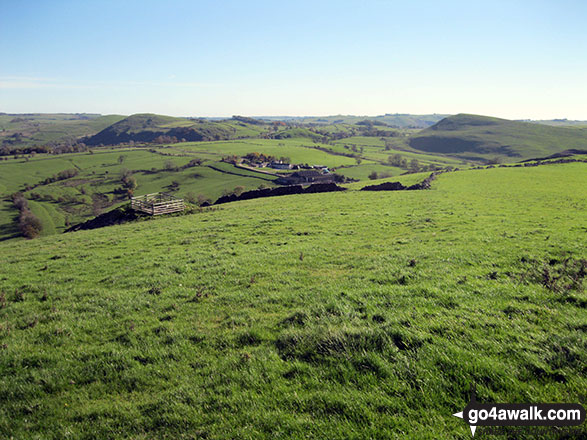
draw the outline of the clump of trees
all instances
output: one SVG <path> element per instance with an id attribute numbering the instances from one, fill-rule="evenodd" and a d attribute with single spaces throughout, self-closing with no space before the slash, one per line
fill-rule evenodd
<path id="1" fill-rule="evenodd" d="M 200 206 L 204 205 L 205 203 L 210 204 L 212 204 L 212 200 L 208 197 L 203 194 L 199 194 L 196 196 L 194 192 L 189 192 L 184 196 L 184 200 L 190 203 L 195 205 Z"/>
<path id="2" fill-rule="evenodd" d="M 23 236 L 31 239 L 39 236 L 42 230 L 42 222 L 33 214 L 28 205 L 28 202 L 22 193 L 18 192 L 12 195 L 12 201 L 15 207 L 19 210 L 18 223 L 19 229 Z"/>
<path id="3" fill-rule="evenodd" d="M 177 138 L 178 137 L 166 135 L 160 135 L 153 140 L 153 143 L 161 144 L 166 143 L 171 143 L 171 144 L 179 142 Z M 182 139 L 183 142 L 186 139 Z"/>
<path id="4" fill-rule="evenodd" d="M 238 186 L 233 189 L 234 190 L 225 189 L 223 190 L 222 195 L 223 196 L 227 196 L 234 195 L 239 196 L 245 191 L 245 187 L 241 186 Z"/>
<path id="5" fill-rule="evenodd" d="M 200 207 L 201 206 L 206 203 L 208 204 L 212 204 L 212 199 L 208 197 L 203 194 L 199 194 L 197 197 L 197 203 Z"/>
<path id="6" fill-rule="evenodd" d="M 40 181 L 40 185 L 46 185 L 54 182 L 68 179 L 77 176 L 80 172 L 76 169 L 67 169 L 65 170 L 59 172 L 59 173 L 47 178 L 41 182 Z"/>
<path id="7" fill-rule="evenodd" d="M 381 172 L 379 173 L 375 171 L 372 171 L 368 176 L 368 177 L 370 180 L 374 180 L 392 177 L 392 174 L 388 172 Z"/>
<path id="8" fill-rule="evenodd" d="M 224 162 L 233 164 L 233 165 L 238 163 L 238 156 L 236 155 L 230 155 L 228 156 L 224 156 L 221 161 Z"/>
<path id="9" fill-rule="evenodd" d="M 176 171 L 178 170 L 178 166 L 171 160 L 167 160 L 164 165 L 166 171 Z"/>
<path id="10" fill-rule="evenodd" d="M 389 165 L 401 168 L 406 169 L 408 168 L 408 164 L 406 159 L 404 158 L 399 154 L 394 154 L 396 155 L 388 156 L 388 157 L 387 161 Z"/>
<path id="11" fill-rule="evenodd" d="M 121 186 L 117 192 L 126 193 L 129 198 L 134 194 L 134 191 L 138 186 L 136 179 L 132 174 L 132 171 L 125 168 L 121 170 L 120 180 Z"/>
<path id="12" fill-rule="evenodd" d="M 242 158 L 250 162 L 271 162 L 276 160 L 275 156 L 270 155 L 266 155 L 262 153 L 255 152 L 249 153 L 248 153 Z"/>
<path id="13" fill-rule="evenodd" d="M 185 165 L 181 168 L 189 168 L 199 166 L 201 166 L 203 162 L 204 161 L 200 158 L 196 158 L 189 161 L 188 164 Z"/>

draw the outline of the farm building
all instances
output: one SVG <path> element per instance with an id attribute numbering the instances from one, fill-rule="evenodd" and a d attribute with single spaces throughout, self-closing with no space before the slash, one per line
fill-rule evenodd
<path id="1" fill-rule="evenodd" d="M 291 168 L 291 164 L 287 163 L 284 163 L 280 161 L 278 162 L 271 162 L 268 166 L 274 169 L 289 169 Z"/>
<path id="2" fill-rule="evenodd" d="M 287 176 L 281 177 L 275 180 L 275 183 L 286 185 L 293 185 L 311 183 L 323 183 L 334 182 L 334 176 L 330 174 L 324 174 L 320 171 L 314 170 L 300 170 L 302 171 L 297 171 Z"/>

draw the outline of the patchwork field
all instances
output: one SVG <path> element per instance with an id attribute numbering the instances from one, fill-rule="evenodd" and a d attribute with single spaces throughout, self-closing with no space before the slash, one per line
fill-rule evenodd
<path id="1" fill-rule="evenodd" d="M 587 165 L 573 164 L 463 171 L 441 174 L 430 191 L 368 192 L 353 191 L 260 199 L 226 204 L 196 214 L 23 241 L 0 241 L 0 436 L 8 438 L 145 439 L 159 438 L 260 439 L 270 438 L 359 439 L 470 439 L 469 427 L 450 414 L 462 410 L 469 398 L 469 387 L 474 384 L 481 402 L 580 402 L 587 389 L 586 207 Z M 117 151 L 92 158 L 118 170 Z M 542 439 L 569 438 L 562 429 L 544 428 Z M 528 439 L 536 437 L 512 428 L 509 438 Z M 587 436 L 585 425 L 574 432 L 580 439 Z M 39 166 L 38 177 L 55 172 Z M 145 155 L 145 169 L 153 162 Z"/>
<path id="2" fill-rule="evenodd" d="M 99 149 L 92 153 L 76 153 L 64 155 L 39 155 L 26 159 L 11 159 L 0 163 L 0 214 L 0 239 L 12 238 L 18 235 L 15 220 L 18 214 L 8 196 L 21 190 L 29 201 L 31 209 L 43 224 L 43 236 L 63 231 L 67 225 L 87 220 L 101 212 L 127 202 L 128 196 L 117 191 L 121 186 L 121 174 L 126 170 L 131 172 L 138 185 L 134 193 L 139 195 L 163 191 L 173 192 L 180 197 L 201 194 L 213 200 L 219 197 L 225 191 L 241 186 L 246 189 L 255 189 L 260 185 L 273 186 L 274 176 L 238 169 L 229 164 L 216 162 L 222 157 L 216 154 L 210 161 L 198 155 L 169 156 L 160 154 L 154 149 L 135 148 L 131 149 Z M 42 183 L 63 170 L 77 170 L 78 174 L 74 178 L 46 183 Z M 185 167 L 192 159 L 203 159 L 201 166 Z M 162 148 L 161 152 L 168 155 L 168 149 Z"/>
<path id="3" fill-rule="evenodd" d="M 296 164 L 324 165 L 349 178 L 365 180 L 375 171 L 380 177 L 398 176 L 406 171 L 407 165 L 403 168 L 392 166 L 386 162 L 391 152 L 383 152 L 384 145 L 369 146 L 356 153 L 337 144 L 324 144 L 304 138 L 272 139 L 251 138 L 231 141 L 193 142 L 114 148 L 94 148 L 90 151 L 57 155 L 39 154 L 32 156 L 7 157 L 0 162 L 0 240 L 16 238 L 19 234 L 17 226 L 18 210 L 13 206 L 10 195 L 20 191 L 30 202 L 31 211 L 41 220 L 44 235 L 62 232 L 69 225 L 81 222 L 126 202 L 128 197 L 121 189 L 121 176 L 124 172 L 131 173 L 137 185 L 133 192 L 137 195 L 163 191 L 171 192 L 180 197 L 199 195 L 214 200 L 239 186 L 247 190 L 257 188 L 261 185 L 272 186 L 276 176 L 242 169 L 221 161 L 226 157 L 241 157 L 255 152 L 288 160 Z M 408 152 L 401 152 L 407 164 L 414 157 L 420 157 L 423 167 L 433 163 L 439 166 L 455 165 L 460 162 L 440 158 L 433 162 L 433 156 L 426 157 Z M 67 170 L 74 170 L 78 174 L 69 180 L 45 181 Z M 170 119 L 167 124 L 189 123 L 191 121 Z M 191 160 L 200 160 L 199 165 L 186 167 Z"/>

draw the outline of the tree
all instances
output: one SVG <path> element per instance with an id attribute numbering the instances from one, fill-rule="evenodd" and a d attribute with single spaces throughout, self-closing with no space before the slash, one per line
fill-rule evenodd
<path id="1" fill-rule="evenodd" d="M 19 228 L 22 234 L 26 237 L 30 239 L 37 237 L 41 233 L 42 229 L 42 222 L 29 210 L 27 209 L 22 211 L 19 217 Z"/>
<path id="2" fill-rule="evenodd" d="M 420 167 L 419 161 L 415 158 L 410 161 L 410 169 L 413 171 L 418 171 Z"/>
<path id="3" fill-rule="evenodd" d="M 359 165 L 360 165 L 362 161 L 363 160 L 359 157 L 356 157 L 355 160 L 358 166 Z"/>
<path id="4" fill-rule="evenodd" d="M 376 180 L 378 177 L 378 173 L 376 171 L 372 171 L 368 176 L 369 179 L 372 180 Z"/>
<path id="5" fill-rule="evenodd" d="M 125 155 L 120 155 L 118 158 L 118 163 L 121 164 L 123 163 L 126 157 Z"/>
<path id="6" fill-rule="evenodd" d="M 400 167 L 401 167 L 402 163 L 402 158 L 400 154 L 396 154 L 388 156 L 388 163 L 393 166 Z"/>
<path id="7" fill-rule="evenodd" d="M 236 187 L 235 187 L 233 192 L 236 196 L 240 196 L 244 191 L 246 189 L 242 186 L 238 186 Z"/>
<path id="8" fill-rule="evenodd" d="M 123 181 L 132 175 L 132 171 L 126 168 L 122 168 L 120 172 L 120 180 Z"/>

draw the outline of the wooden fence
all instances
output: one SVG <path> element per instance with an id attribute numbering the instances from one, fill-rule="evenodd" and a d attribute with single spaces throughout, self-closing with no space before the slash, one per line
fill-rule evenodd
<path id="1" fill-rule="evenodd" d="M 153 215 L 159 215 L 182 211 L 186 208 L 183 200 L 175 197 L 167 193 L 155 193 L 131 198 L 131 209 L 147 213 Z"/>

